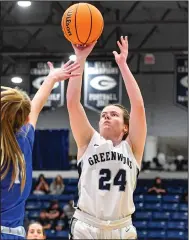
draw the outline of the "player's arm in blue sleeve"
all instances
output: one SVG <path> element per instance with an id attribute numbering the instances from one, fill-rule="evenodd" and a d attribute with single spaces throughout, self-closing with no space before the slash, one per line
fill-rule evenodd
<path id="1" fill-rule="evenodd" d="M 31 147 L 32 150 L 33 148 L 33 146 L 35 134 L 35 130 L 32 124 L 28 124 L 27 129 L 28 127 L 27 136 L 27 137 Z"/>
<path id="2" fill-rule="evenodd" d="M 35 95 L 31 103 L 31 111 L 29 117 L 29 123 L 35 128 L 39 114 L 40 113 L 48 98 L 52 90 L 55 83 L 60 81 L 65 80 L 73 76 L 77 76 L 80 74 L 78 73 L 73 73 L 71 72 L 79 68 L 79 64 L 75 62 L 76 63 L 71 64 L 71 61 L 69 61 L 60 68 L 54 69 L 53 64 L 49 62 L 48 61 L 48 65 L 50 69 L 49 75 L 48 75 L 39 89 Z"/>

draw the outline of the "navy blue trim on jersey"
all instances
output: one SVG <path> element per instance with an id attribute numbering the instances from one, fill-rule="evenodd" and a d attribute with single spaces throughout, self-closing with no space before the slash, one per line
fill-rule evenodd
<path id="1" fill-rule="evenodd" d="M 78 168 L 79 179 L 78 180 L 80 179 L 82 171 L 82 161 L 78 164 L 77 168 Z"/>
<path id="2" fill-rule="evenodd" d="M 136 178 L 138 179 L 140 171 L 137 166 L 137 174 Z"/>

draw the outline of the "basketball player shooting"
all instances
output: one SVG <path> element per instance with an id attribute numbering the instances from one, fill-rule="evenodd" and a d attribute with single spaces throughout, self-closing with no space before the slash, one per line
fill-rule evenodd
<path id="1" fill-rule="evenodd" d="M 131 106 L 130 114 L 122 105 L 116 104 L 106 106 L 101 113 L 99 123 L 99 133 L 93 128 L 89 122 L 83 107 L 80 102 L 82 81 L 82 76 L 74 77 L 70 78 L 67 91 L 67 104 L 71 127 L 78 149 L 78 167 L 80 176 L 78 185 L 79 195 L 78 205 L 71 223 L 70 238 L 73 239 L 137 239 L 137 233 L 135 228 L 132 224 L 132 219 L 131 217 L 135 210 L 133 199 L 133 193 L 136 187 L 137 178 L 141 165 L 147 131 L 145 111 L 143 99 L 139 88 L 126 62 L 128 54 L 128 42 L 127 37 L 121 37 L 117 43 L 121 53 L 113 52 L 114 56 L 122 75 L 129 98 Z M 78 47 L 73 45 L 78 62 L 83 73 L 85 61 L 95 45 L 94 43 L 85 48 Z"/>

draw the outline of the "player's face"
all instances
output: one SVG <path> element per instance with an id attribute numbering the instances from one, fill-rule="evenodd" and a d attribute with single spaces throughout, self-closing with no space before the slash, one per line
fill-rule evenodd
<path id="1" fill-rule="evenodd" d="M 43 234 L 43 230 L 41 225 L 36 223 L 32 224 L 29 226 L 29 229 L 27 235 L 27 239 L 34 239 L 32 240 L 36 239 L 40 239 L 38 240 L 43 239 L 45 239 L 45 236 Z"/>
<path id="2" fill-rule="evenodd" d="M 116 106 L 111 105 L 104 108 L 101 114 L 99 125 L 99 128 L 101 136 L 112 139 L 113 138 L 122 138 L 124 134 L 127 130 L 127 126 L 124 124 L 123 113 L 122 109 Z"/>

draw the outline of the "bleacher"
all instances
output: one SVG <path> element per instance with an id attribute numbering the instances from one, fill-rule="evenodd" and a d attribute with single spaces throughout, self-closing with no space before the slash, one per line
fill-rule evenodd
<path id="1" fill-rule="evenodd" d="M 134 200 L 136 208 L 136 211 L 133 216 L 133 223 L 137 229 L 138 235 L 138 240 L 155 240 L 159 239 L 166 240 L 187 240 L 188 232 L 188 207 L 187 203 L 182 202 L 181 199 L 184 192 L 187 192 L 187 180 L 163 180 L 165 186 L 167 190 L 167 194 L 163 195 L 150 195 L 147 193 L 147 189 L 152 186 L 153 180 L 145 179 L 140 179 L 134 194 Z M 44 208 L 48 208 L 51 200 L 55 199 L 59 200 L 61 208 L 70 200 L 73 199 L 77 202 L 77 179 L 64 179 L 65 189 L 64 194 L 60 195 L 30 195 L 26 204 L 26 214 L 30 220 L 35 220 L 38 218 L 40 210 Z M 55 239 L 68 239 L 68 228 L 64 231 L 46 230 L 47 237 Z M 47 179 L 49 183 L 53 180 L 51 179 Z"/>

